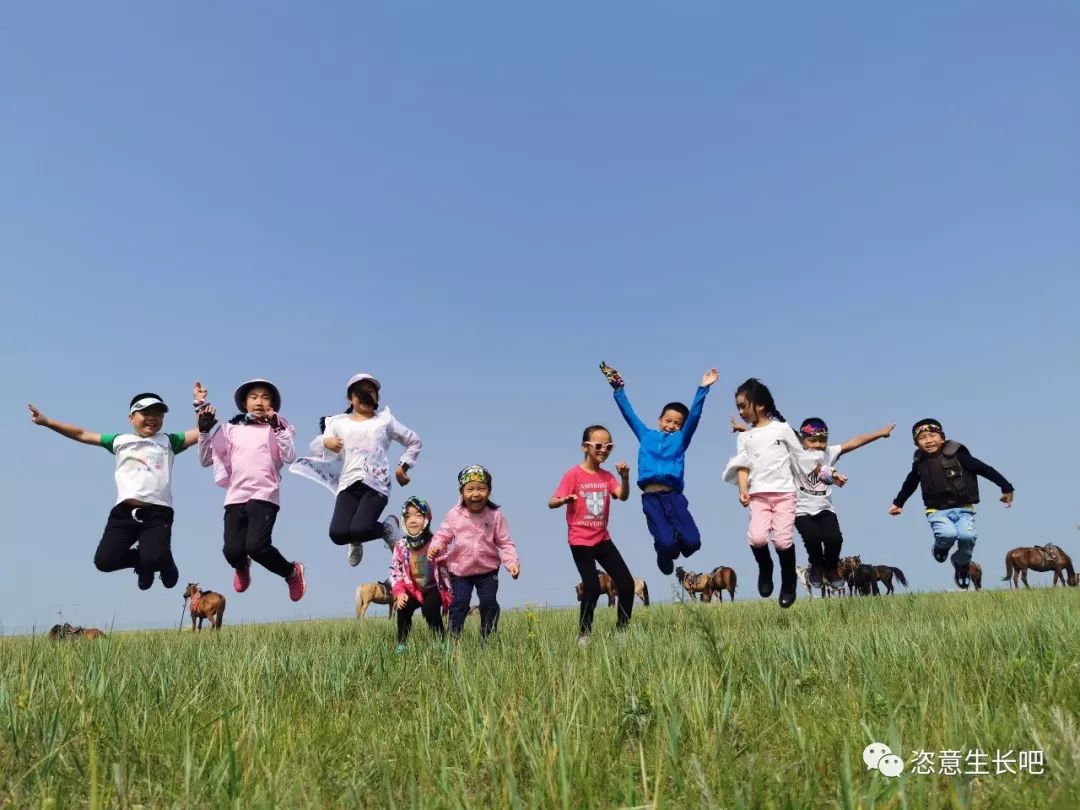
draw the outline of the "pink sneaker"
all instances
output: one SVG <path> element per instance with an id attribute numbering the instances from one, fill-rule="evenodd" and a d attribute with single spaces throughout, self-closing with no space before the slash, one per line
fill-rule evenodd
<path id="1" fill-rule="evenodd" d="M 304 564 L 294 561 L 293 563 L 294 571 L 292 575 L 286 579 L 289 589 L 290 599 L 295 602 L 299 601 L 304 596 L 306 589 L 306 583 L 304 573 Z"/>
<path id="2" fill-rule="evenodd" d="M 245 591 L 249 588 L 251 581 L 250 569 L 251 563 L 250 558 L 247 558 L 244 568 L 240 569 L 235 569 L 233 584 L 235 592 L 241 593 Z"/>

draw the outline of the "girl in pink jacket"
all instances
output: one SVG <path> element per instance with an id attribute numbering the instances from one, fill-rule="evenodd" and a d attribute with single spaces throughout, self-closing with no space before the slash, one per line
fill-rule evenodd
<path id="1" fill-rule="evenodd" d="M 214 468 L 215 483 L 226 489 L 224 525 L 224 556 L 234 570 L 234 590 L 245 592 L 251 583 L 250 567 L 252 559 L 287 582 L 291 601 L 300 601 L 306 590 L 303 563 L 288 561 L 272 543 L 272 532 L 279 508 L 280 471 L 283 466 L 295 460 L 294 429 L 278 412 L 282 401 L 279 389 L 267 380 L 257 379 L 241 384 L 234 393 L 234 401 L 240 413 L 211 432 L 216 422 L 214 407 L 206 402 L 207 389 L 197 386 L 195 406 L 199 411 L 199 455 L 202 466 Z"/>
<path id="2" fill-rule="evenodd" d="M 451 636 L 459 636 L 468 612 L 473 589 L 477 591 L 481 620 L 481 638 L 485 639 L 496 630 L 500 608 L 496 599 L 498 587 L 498 569 L 501 562 L 515 580 L 519 576 L 520 570 L 516 548 L 509 534 L 506 520 L 498 506 L 490 500 L 492 477 L 483 466 L 473 465 L 462 470 L 457 477 L 462 501 L 448 512 L 430 544 L 428 558 L 434 560 L 445 550 L 447 565 L 451 574 L 452 599 L 449 610 Z"/>
<path id="3" fill-rule="evenodd" d="M 407 499 L 402 509 L 403 535 L 393 550 L 389 578 L 397 615 L 397 652 L 404 652 L 406 641 L 411 630 L 413 614 L 419 608 L 433 634 L 440 639 L 445 635 L 442 616 L 451 603 L 451 587 L 444 554 L 434 559 L 428 559 L 429 546 L 433 536 L 431 530 L 431 508 L 424 499 L 414 496 Z"/>

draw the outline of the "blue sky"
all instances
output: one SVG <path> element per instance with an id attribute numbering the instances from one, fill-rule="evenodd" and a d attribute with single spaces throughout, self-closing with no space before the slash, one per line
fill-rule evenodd
<path id="1" fill-rule="evenodd" d="M 788 419 L 825 416 L 839 440 L 895 420 L 898 433 L 843 460 L 852 483 L 835 497 L 848 550 L 903 568 L 916 589 L 951 587 L 950 571 L 930 559 L 930 532 L 915 502 L 899 519 L 885 513 L 911 462 L 910 423 L 930 414 L 1017 486 L 1016 507 L 1005 511 L 984 482 L 976 554 L 994 587 L 1008 547 L 1052 540 L 1078 549 L 1074 417 L 1080 405 L 1076 367 L 1080 192 L 1080 10 L 1068 2 L 1017 7 L 1002 3 L 721 7 L 714 3 L 509 6 L 411 3 L 169 7 L 125 4 L 8 7 L 0 43 L 0 253 L 6 293 L 0 302 L 6 564 L 0 572 L 2 631 L 40 629 L 58 620 L 122 627 L 166 626 L 178 619 L 180 591 L 137 591 L 133 573 L 98 574 L 91 560 L 113 498 L 112 457 L 32 425 L 24 403 L 99 432 L 122 430 L 129 397 L 149 388 L 175 405 L 166 428 L 187 428 L 191 381 L 198 376 L 222 404 L 241 380 L 263 375 L 277 381 L 302 444 L 313 438 L 317 417 L 343 406 L 343 382 L 357 370 L 379 376 L 386 405 L 426 443 L 408 493 L 426 496 L 440 515 L 455 502 L 455 471 L 472 462 L 488 465 L 522 557 L 521 580 L 502 579 L 501 603 L 571 603 L 575 580 L 562 514 L 545 506 L 563 472 L 577 462 L 581 427 L 598 420 L 613 428 L 617 458 L 636 462 L 636 447 L 596 366 L 602 358 L 623 371 L 633 402 L 649 422 L 667 399 L 689 398 L 706 367 L 721 370 L 688 457 L 687 494 L 705 539 L 690 568 L 736 567 L 742 598 L 755 598 L 743 509 L 719 475 L 735 444 L 726 426 L 736 385 L 751 374 L 767 381 Z M 252 591 L 235 596 L 220 549 L 223 494 L 191 452 L 176 459 L 174 551 L 183 577 L 227 594 L 229 623 L 351 614 L 355 585 L 385 576 L 386 552 L 372 549 L 358 570 L 326 536 L 333 498 L 308 480 L 286 476 L 275 540 L 286 555 L 307 563 L 309 595 L 295 606 L 274 576 L 256 570 Z M 666 599 L 636 496 L 615 508 L 610 530 L 632 568 Z"/>

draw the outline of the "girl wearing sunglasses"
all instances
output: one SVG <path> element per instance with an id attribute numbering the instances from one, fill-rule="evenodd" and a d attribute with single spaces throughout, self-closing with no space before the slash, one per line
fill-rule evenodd
<path id="1" fill-rule="evenodd" d="M 554 509 L 565 506 L 570 550 L 581 577 L 583 590 L 580 608 L 579 631 L 579 645 L 587 645 L 591 633 L 594 610 L 601 592 L 597 564 L 611 577 L 618 592 L 617 629 L 626 629 L 633 609 L 634 583 L 632 575 L 611 538 L 607 528 L 611 496 L 626 502 L 630 493 L 629 466 L 622 461 L 615 464 L 619 479 L 602 467 L 614 448 L 610 433 L 604 426 L 592 425 L 585 429 L 582 439 L 585 460 L 566 472 L 549 502 L 549 508 Z"/>

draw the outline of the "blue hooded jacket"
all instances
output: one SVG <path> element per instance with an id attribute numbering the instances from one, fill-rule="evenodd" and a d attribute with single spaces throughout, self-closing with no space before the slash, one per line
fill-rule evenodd
<path id="1" fill-rule="evenodd" d="M 701 417 L 704 401 L 708 392 L 709 387 L 698 387 L 687 419 L 681 431 L 669 433 L 646 427 L 634 411 L 625 392 L 625 387 L 618 387 L 614 393 L 614 398 L 625 420 L 639 441 L 637 485 L 641 488 L 648 484 L 662 484 L 682 493 L 684 487 L 684 457 Z"/>

